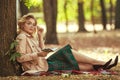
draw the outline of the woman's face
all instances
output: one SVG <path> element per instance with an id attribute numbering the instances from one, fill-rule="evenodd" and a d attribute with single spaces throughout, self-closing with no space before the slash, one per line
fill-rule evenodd
<path id="1" fill-rule="evenodd" d="M 34 33 L 36 28 L 35 21 L 35 20 L 31 18 L 27 20 L 26 20 L 25 24 L 23 26 L 23 30 L 29 34 L 33 34 Z"/>

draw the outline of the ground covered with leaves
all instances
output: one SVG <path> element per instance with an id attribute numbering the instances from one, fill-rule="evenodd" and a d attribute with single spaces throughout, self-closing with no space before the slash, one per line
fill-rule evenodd
<path id="1" fill-rule="evenodd" d="M 64 33 L 58 34 L 58 39 L 60 44 L 58 45 L 47 45 L 47 47 L 60 47 L 64 45 L 69 44 L 73 47 L 72 48 L 76 50 L 82 54 L 101 60 L 110 60 L 108 59 L 112 58 L 114 59 L 116 55 L 120 55 L 120 32 L 119 30 L 117 31 L 107 31 L 97 32 L 96 34 L 94 33 Z M 0 80 L 120 80 L 120 63 L 118 63 L 119 64 L 115 67 L 110 70 L 112 70 L 117 72 L 119 74 L 115 75 L 99 75 L 85 74 L 75 75 L 71 75 L 67 77 L 63 77 L 62 75 L 56 76 L 30 76 L 32 77 L 28 76 L 12 76 L 4 77 L 0 77 Z M 120 62 L 120 60 L 118 61 Z"/>

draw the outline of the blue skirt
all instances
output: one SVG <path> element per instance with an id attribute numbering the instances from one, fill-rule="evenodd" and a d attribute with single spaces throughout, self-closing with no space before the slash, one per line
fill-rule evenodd
<path id="1" fill-rule="evenodd" d="M 57 51 L 47 59 L 47 60 L 49 67 L 48 71 L 61 70 L 80 70 L 77 62 L 73 55 L 71 50 L 71 46 L 69 44 L 65 46 Z"/>

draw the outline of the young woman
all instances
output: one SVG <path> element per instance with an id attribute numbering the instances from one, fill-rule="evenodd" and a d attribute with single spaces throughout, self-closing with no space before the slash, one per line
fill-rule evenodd
<path id="1" fill-rule="evenodd" d="M 52 55 L 46 59 L 45 56 L 50 52 L 43 51 L 41 50 L 45 48 L 43 37 L 43 29 L 41 28 L 38 29 L 37 24 L 37 22 L 33 15 L 28 14 L 26 15 L 25 15 L 18 20 L 18 24 L 20 31 L 16 39 L 18 42 L 18 44 L 16 48 L 17 52 L 19 52 L 21 55 L 21 57 L 17 58 L 17 61 L 21 63 L 24 71 L 32 70 L 39 71 L 45 71 L 62 70 L 92 70 L 105 69 L 109 69 L 117 65 L 118 61 L 118 57 L 117 55 L 113 63 L 111 63 L 112 59 L 106 62 L 97 60 L 86 56 L 81 54 L 74 50 L 73 50 L 69 44 L 63 47 L 57 51 Z M 35 39 L 33 35 L 37 30 L 38 39 Z"/>

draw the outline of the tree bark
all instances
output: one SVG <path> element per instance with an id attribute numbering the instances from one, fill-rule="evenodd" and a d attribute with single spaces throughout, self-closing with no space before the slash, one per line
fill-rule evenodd
<path id="1" fill-rule="evenodd" d="M 0 0 L 0 8 L 1 12 L 0 17 L 0 76 L 11 76 L 16 75 L 15 68 L 10 61 L 10 59 L 8 55 L 5 55 L 8 50 L 10 49 L 10 45 L 15 38 L 16 36 L 16 0 Z"/>
<path id="2" fill-rule="evenodd" d="M 78 32 L 82 32 L 80 31 L 85 32 L 86 32 L 84 24 L 85 21 L 84 12 L 83 6 L 84 4 L 83 0 L 78 0 L 78 20 L 79 28 Z"/>
<path id="3" fill-rule="evenodd" d="M 116 4 L 115 17 L 115 27 L 116 29 L 120 29 L 120 0 L 117 0 L 116 3 Z"/>
<path id="4" fill-rule="evenodd" d="M 47 30 L 46 34 L 46 38 L 45 43 L 48 44 L 58 44 L 57 34 L 56 30 L 56 26 L 57 14 L 57 0 L 43 0 L 43 7 L 44 13 L 44 17 L 46 24 Z"/>

